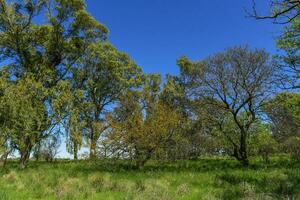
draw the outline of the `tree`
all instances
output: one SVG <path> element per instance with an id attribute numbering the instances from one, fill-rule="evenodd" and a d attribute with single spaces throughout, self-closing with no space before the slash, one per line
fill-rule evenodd
<path id="1" fill-rule="evenodd" d="M 101 135 L 109 126 L 105 121 L 105 114 L 119 99 L 127 91 L 140 83 L 141 69 L 124 53 L 120 52 L 109 43 L 98 43 L 90 46 L 85 57 L 81 61 L 80 66 L 74 70 L 74 79 L 77 85 L 76 88 L 83 90 L 83 109 L 79 112 L 82 112 L 84 120 L 86 123 L 87 129 L 86 133 L 90 143 L 90 158 L 95 160 L 97 152 L 96 153 L 97 142 Z"/>
<path id="2" fill-rule="evenodd" d="M 38 0 L 12 1 L 0 0 L 0 64 L 8 73 L 10 79 L 16 81 L 15 94 L 9 93 L 11 96 L 28 92 L 19 84 L 35 81 L 41 90 L 47 90 L 47 92 L 38 92 L 33 95 L 43 95 L 32 99 L 21 100 L 19 97 L 11 101 L 7 99 L 7 102 L 12 110 L 19 108 L 16 104 L 21 103 L 28 104 L 27 111 L 34 117 L 31 119 L 27 118 L 23 119 L 15 113 L 9 113 L 15 120 L 19 119 L 19 123 L 29 124 L 26 128 L 35 130 L 25 135 L 43 135 L 46 127 L 42 126 L 42 121 L 51 122 L 52 127 L 57 124 L 62 120 L 53 117 L 54 113 L 52 106 L 53 97 L 56 93 L 60 93 L 56 87 L 63 81 L 72 77 L 72 69 L 76 68 L 80 59 L 84 56 L 87 49 L 94 43 L 99 43 L 105 41 L 108 33 L 107 29 L 87 12 L 84 0 Z M 32 136 L 23 137 L 25 129 L 20 128 L 19 134 L 13 124 L 18 122 L 9 120 L 14 131 L 13 143 L 21 152 L 22 167 L 24 167 L 29 157 L 30 151 L 34 143 L 40 141 L 40 136 L 34 142 Z M 41 123 L 35 128 L 31 127 L 35 123 Z M 30 104 L 30 100 L 33 105 L 39 105 L 35 108 Z M 40 119 L 38 115 L 42 115 Z M 48 119 L 44 119 L 47 115 Z"/>
<path id="3" fill-rule="evenodd" d="M 48 162 L 53 162 L 56 156 L 59 152 L 58 150 L 61 143 L 61 141 L 59 137 L 56 136 L 58 135 L 51 135 L 46 138 L 46 139 L 42 141 L 41 150 L 41 154 L 44 159 Z"/>
<path id="4" fill-rule="evenodd" d="M 5 128 L 3 127 L 1 128 L 0 141 L 0 166 L 1 166 L 5 167 L 7 159 L 9 155 L 9 154 L 13 152 L 13 148 L 11 144 L 10 138 L 7 132 L 5 132 Z"/>
<path id="5" fill-rule="evenodd" d="M 10 143 L 10 136 L 8 133 L 5 124 L 6 126 L 7 117 L 6 113 L 3 112 L 0 112 L 0 166 L 2 166 L 4 167 L 8 156 L 12 151 L 13 149 L 11 144 Z M 7 86 L 8 88 L 9 82 L 4 77 L 8 76 L 4 74 L 1 74 L 0 83 L 0 110 L 3 111 L 5 108 L 5 102 L 4 97 Z"/>
<path id="6" fill-rule="evenodd" d="M 286 53 L 278 56 L 279 60 L 279 65 L 282 69 L 281 79 L 284 87 L 295 89 L 300 89 L 300 84 L 299 80 L 300 76 L 300 57 L 299 52 L 300 48 L 299 43 L 300 11 L 300 2 L 296 0 L 270 0 L 270 14 L 260 15 L 257 10 L 255 0 L 253 6 L 253 11 L 249 15 L 258 19 L 272 19 L 276 23 L 284 24 L 285 26 L 283 33 L 277 40 L 277 46 Z"/>
<path id="7" fill-rule="evenodd" d="M 19 152 L 21 157 L 20 160 L 20 167 L 23 168 L 25 167 L 29 159 L 31 151 L 35 144 L 39 142 L 44 139 L 47 134 L 47 130 L 50 126 L 50 122 L 48 116 L 47 108 L 43 100 L 44 96 L 48 94 L 44 89 L 42 83 L 36 81 L 32 76 L 28 76 L 15 82 L 9 82 L 4 91 L 4 95 L 2 97 L 1 115 L 6 115 L 6 119 L 3 128 L 4 132 L 8 133 L 10 139 L 14 148 L 16 148 Z"/>
<path id="8" fill-rule="evenodd" d="M 66 125 L 67 141 L 67 148 L 68 152 L 74 155 L 74 160 L 78 160 L 78 152 L 82 146 L 83 142 L 83 138 L 84 134 L 83 134 L 85 126 L 85 123 L 81 118 L 79 109 L 73 108 L 70 112 L 68 117 L 66 121 Z"/>
<path id="9" fill-rule="evenodd" d="M 297 20 L 292 21 L 291 24 L 287 25 L 284 32 L 279 38 L 277 42 L 277 46 L 286 53 L 283 55 L 278 56 L 279 60 L 279 64 L 282 69 L 282 71 L 284 75 L 282 78 L 284 87 L 286 88 L 290 88 L 296 90 L 300 88 L 300 57 L 299 50 L 300 52 L 299 37 L 300 17 L 298 17 Z"/>
<path id="10" fill-rule="evenodd" d="M 57 92 L 53 95 L 52 100 L 52 106 L 56 120 L 64 127 L 67 148 L 66 148 L 68 152 L 74 155 L 74 160 L 78 160 L 78 152 L 82 146 L 84 134 L 84 130 L 86 125 L 83 114 L 83 91 L 79 89 L 74 86 L 74 79 L 69 81 L 62 81 L 56 86 Z"/>
<path id="11" fill-rule="evenodd" d="M 166 80 L 161 92 L 160 96 L 160 100 L 166 105 L 181 115 L 181 125 L 178 129 L 178 137 L 169 139 L 167 146 L 169 147 L 166 149 L 167 159 L 173 159 L 171 160 L 180 159 L 194 159 L 203 154 L 207 152 L 212 152 L 208 148 L 213 149 L 212 141 L 210 136 L 206 135 L 204 130 L 202 124 L 199 123 L 199 118 L 195 116 L 197 115 L 193 106 L 193 101 L 188 97 L 190 97 L 187 80 L 188 78 L 181 74 L 183 76 L 177 76 L 167 75 Z M 209 148 L 207 144 L 210 143 L 210 147 Z"/>
<path id="12" fill-rule="evenodd" d="M 253 125 L 251 132 L 252 131 L 253 132 L 252 136 L 250 139 L 250 145 L 252 150 L 252 154 L 256 155 L 260 155 L 265 162 L 269 164 L 269 156 L 277 152 L 279 146 L 277 141 L 275 140 L 274 136 L 271 132 L 268 124 L 263 124 L 262 122 L 258 121 Z"/>
<path id="13" fill-rule="evenodd" d="M 159 100 L 160 86 L 160 78 L 156 75 L 151 75 L 147 78 L 147 82 L 142 91 L 130 91 L 124 95 L 114 112 L 108 116 L 111 126 L 111 132 L 109 136 L 110 140 L 115 141 L 121 151 L 125 151 L 135 159 L 137 168 L 142 168 L 148 159 L 149 160 L 157 151 L 164 149 L 166 144 L 171 138 L 175 137 L 181 121 L 180 114 L 174 111 Z"/>
<path id="14" fill-rule="evenodd" d="M 299 161 L 300 159 L 300 137 L 296 136 L 290 136 L 292 137 L 288 137 L 282 144 L 282 147 L 284 151 L 285 152 L 290 154 L 292 159 L 297 160 Z"/>
<path id="15" fill-rule="evenodd" d="M 59 152 L 58 150 L 61 144 L 61 142 L 60 137 L 56 134 L 54 134 L 49 135 L 34 146 L 33 155 L 36 159 L 37 162 L 39 159 L 43 159 L 48 162 L 50 162 L 54 161 L 55 158 Z"/>
<path id="16" fill-rule="evenodd" d="M 104 40 L 108 32 L 106 28 L 92 17 L 86 10 L 86 6 L 83 0 L 72 0 L 68 1 L 62 0 L 39 0 L 17 1 L 12 1 L 0 0 L 0 60 L 8 65 L 13 76 L 20 77 L 24 76 L 29 72 L 31 73 L 46 86 L 52 86 L 68 76 L 70 69 L 75 66 L 78 59 L 81 58 L 85 50 L 92 42 Z"/>
<path id="17" fill-rule="evenodd" d="M 250 12 L 250 16 L 254 17 L 257 19 L 270 19 L 274 20 L 275 23 L 280 23 L 285 24 L 289 23 L 298 18 L 299 14 L 300 16 L 299 10 L 300 6 L 300 2 L 296 0 L 270 0 L 270 13 L 263 15 L 259 14 L 256 7 L 256 3 L 255 0 L 253 0 L 252 14 Z"/>
<path id="18" fill-rule="evenodd" d="M 291 136 L 300 136 L 300 93 L 283 92 L 278 94 L 273 98 L 265 105 L 263 109 L 266 113 L 271 122 L 273 132 L 275 136 L 278 140 L 282 142 L 286 139 Z"/>
<path id="19" fill-rule="evenodd" d="M 233 120 L 235 126 L 239 131 L 239 141 L 232 140 L 229 136 L 227 137 L 233 148 L 233 156 L 245 166 L 248 166 L 248 146 L 249 130 L 257 118 L 260 111 L 267 99 L 272 94 L 275 85 L 274 76 L 276 69 L 269 58 L 269 56 L 264 50 L 251 50 L 247 47 L 236 47 L 210 57 L 199 62 L 191 62 L 186 57 L 182 57 L 178 62 L 182 74 L 189 77 L 189 81 L 191 98 L 205 103 L 203 105 L 208 105 L 215 110 L 218 110 L 228 116 Z"/>

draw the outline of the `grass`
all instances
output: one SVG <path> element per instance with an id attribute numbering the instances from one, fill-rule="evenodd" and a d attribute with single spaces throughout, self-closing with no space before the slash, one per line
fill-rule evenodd
<path id="1" fill-rule="evenodd" d="M 26 170 L 19 170 L 16 162 L 9 162 L 5 170 L 0 171 L 0 200 L 11 200 L 20 199 L 24 200 L 43 199 L 51 200 L 60 199 L 72 200 L 81 199 L 110 200 L 108 199 L 165 200 L 171 200 L 175 199 L 186 200 L 199 200 L 226 199 L 230 200 L 239 199 L 300 199 L 300 164 L 296 162 L 291 161 L 286 157 L 273 157 L 271 163 L 267 165 L 258 159 L 252 160 L 250 168 L 244 169 L 235 161 L 227 158 L 205 158 L 194 161 L 179 161 L 170 163 L 166 162 L 149 162 L 143 170 L 136 170 L 129 162 L 121 161 L 114 161 L 105 160 L 93 162 L 85 161 L 74 162 L 68 161 L 61 161 L 53 163 L 37 162 L 31 162 Z"/>

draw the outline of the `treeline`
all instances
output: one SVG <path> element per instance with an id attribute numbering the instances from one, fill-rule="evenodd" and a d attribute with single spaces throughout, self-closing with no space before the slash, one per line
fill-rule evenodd
<path id="1" fill-rule="evenodd" d="M 287 23 L 287 31 L 278 41 L 279 47 L 286 52 L 275 59 L 264 50 L 241 46 L 233 47 L 194 63 L 184 56 L 177 61 L 181 74 L 162 77 L 158 74 L 145 74 L 127 54 L 119 51 L 107 41 L 108 31 L 106 27 L 94 19 L 86 10 L 86 6 L 84 0 L 42 0 L 12 1 L 0 0 L 0 61 L 2 65 L 0 75 L 0 162 L 4 165 L 9 155 L 20 154 L 20 167 L 25 168 L 31 156 L 52 162 L 58 152 L 58 148 L 61 144 L 61 138 L 65 138 L 67 151 L 77 160 L 81 147 L 89 147 L 89 159 L 106 158 L 131 159 L 140 169 L 150 159 L 167 160 L 194 159 L 202 155 L 231 155 L 245 166 L 249 165 L 249 156 L 260 155 L 267 161 L 270 154 L 281 152 L 289 153 L 295 158 L 300 158 L 300 108 L 298 50 L 299 46 L 297 34 L 299 34 L 298 23 L 296 19 Z M 282 9 L 287 5 L 283 4 Z"/>

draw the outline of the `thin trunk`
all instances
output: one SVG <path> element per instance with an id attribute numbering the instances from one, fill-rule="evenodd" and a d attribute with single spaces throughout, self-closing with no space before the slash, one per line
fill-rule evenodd
<path id="1" fill-rule="evenodd" d="M 91 137 L 90 152 L 90 160 L 95 160 L 96 158 L 96 141 L 94 137 Z"/>
<path id="2" fill-rule="evenodd" d="M 0 166 L 2 166 L 4 168 L 5 167 L 8 156 L 10 154 L 10 150 L 8 151 L 6 151 L 0 158 Z"/>
<path id="3" fill-rule="evenodd" d="M 143 170 L 145 163 L 148 161 L 145 159 L 140 159 L 142 160 L 138 160 L 136 163 L 136 167 L 141 170 L 142 168 Z"/>
<path id="4" fill-rule="evenodd" d="M 40 156 L 38 155 L 35 156 L 35 161 L 38 162 L 40 158 Z"/>
<path id="5" fill-rule="evenodd" d="M 74 144 L 73 155 L 74 153 L 74 160 L 77 161 L 78 159 L 78 149 L 77 144 Z"/>

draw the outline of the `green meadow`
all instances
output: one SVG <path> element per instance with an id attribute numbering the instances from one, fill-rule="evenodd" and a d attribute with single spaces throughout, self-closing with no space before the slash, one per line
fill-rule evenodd
<path id="1" fill-rule="evenodd" d="M 207 0 L 158 0 L 154 1 L 70 0 L 0 0 L 0 200 L 240 200 L 300 200 L 300 0 L 247 0 L 243 1 Z"/>
<path id="2" fill-rule="evenodd" d="M 223 158 L 205 158 L 192 161 L 161 162 L 155 161 L 151 161 L 141 170 L 135 168 L 130 162 L 122 161 L 101 160 L 97 161 L 59 161 L 51 163 L 31 161 L 25 170 L 20 170 L 17 163 L 10 161 L 6 169 L 1 170 L 0 189 L 0 200 L 22 199 L 23 200 L 45 199 L 50 200 L 61 199 L 76 200 L 91 199 L 99 199 L 112 200 L 116 199 L 167 200 L 179 199 L 177 200 L 222 199 L 300 199 L 300 163 L 291 160 L 287 157 L 272 157 L 270 164 L 265 164 L 258 158 L 251 161 L 251 165 L 246 168 L 242 168 L 239 163 L 234 160 Z"/>

